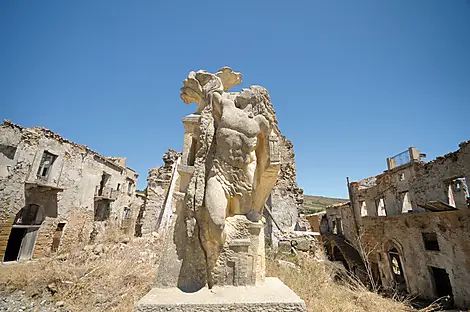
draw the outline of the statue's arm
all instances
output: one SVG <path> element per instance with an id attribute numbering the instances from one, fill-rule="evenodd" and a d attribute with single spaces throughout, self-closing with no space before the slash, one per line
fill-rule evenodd
<path id="1" fill-rule="evenodd" d="M 222 115 L 223 108 L 222 105 L 223 97 L 222 99 L 222 94 L 218 93 L 219 92 L 214 92 L 212 95 L 212 99 L 213 113 L 214 117 L 217 122 L 219 122 Z"/>
<path id="2" fill-rule="evenodd" d="M 252 206 L 253 210 L 261 213 L 265 203 L 275 185 L 280 167 L 280 163 L 278 138 L 278 134 L 271 127 L 265 128 L 260 124 L 261 131 L 258 137 L 258 145 L 256 150 L 257 160 L 257 165 L 255 173 L 256 185 L 253 191 Z M 263 117 L 267 125 L 270 123 Z"/>
<path id="3" fill-rule="evenodd" d="M 266 137 L 268 137 L 271 131 L 271 127 L 269 121 L 262 115 L 256 115 L 254 118 L 257 122 L 260 128 L 260 133 L 264 135 Z"/>

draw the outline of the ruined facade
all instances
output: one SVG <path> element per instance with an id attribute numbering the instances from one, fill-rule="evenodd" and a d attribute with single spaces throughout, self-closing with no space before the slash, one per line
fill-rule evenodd
<path id="1" fill-rule="evenodd" d="M 302 189 L 298 187 L 296 180 L 296 171 L 295 156 L 292 142 L 282 135 L 279 139 L 280 164 L 281 163 L 278 179 L 267 202 L 267 206 L 269 210 L 265 210 L 264 214 L 266 222 L 265 225 L 265 236 L 270 244 L 276 248 L 282 235 L 281 231 L 287 232 L 291 232 L 297 229 L 302 230 L 306 230 L 306 228 L 295 228 L 299 221 L 299 213 L 302 207 L 304 198 Z"/>
<path id="2" fill-rule="evenodd" d="M 164 165 L 149 170 L 147 181 L 147 186 L 143 194 L 144 198 L 144 202 L 141 207 L 137 218 L 135 236 L 144 236 L 159 231 L 164 215 L 164 208 L 168 197 L 168 193 L 172 178 L 176 170 L 176 164 L 180 155 L 182 154 L 171 149 L 169 149 L 162 157 Z"/>
<path id="3" fill-rule="evenodd" d="M 432 300 L 446 296 L 459 308 L 470 308 L 470 289 L 467 284 L 470 279 L 470 238 L 468 234 L 470 229 L 469 193 L 466 181 L 470 178 L 470 141 L 461 143 L 458 150 L 429 162 L 421 161 L 423 155 L 414 147 L 387 160 L 388 170 L 379 175 L 349 184 L 350 205 L 341 209 L 347 212 L 347 218 L 339 217 L 343 233 L 335 232 L 353 245 L 361 244 L 365 249 L 371 251 L 368 260 L 378 284 L 387 287 L 393 287 L 403 292 L 417 295 L 422 298 Z M 338 222 L 337 216 L 329 218 L 329 223 Z"/>
<path id="4" fill-rule="evenodd" d="M 138 175 L 126 166 L 126 158 L 108 158 L 102 156 L 85 146 L 74 143 L 47 129 L 38 127 L 26 128 L 14 124 L 9 121 L 5 121 L 0 127 L 0 258 L 4 261 L 24 260 L 46 256 L 58 251 L 63 247 L 99 241 L 107 233 L 115 232 L 120 235 L 133 236 L 135 218 L 138 211 L 135 189 Z"/>

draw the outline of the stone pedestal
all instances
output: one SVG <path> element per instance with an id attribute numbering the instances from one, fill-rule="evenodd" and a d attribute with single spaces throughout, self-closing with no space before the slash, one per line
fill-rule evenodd
<path id="1" fill-rule="evenodd" d="M 264 283 L 255 286 L 239 287 L 228 286 L 224 287 L 216 287 L 211 290 L 205 288 L 193 293 L 186 293 L 177 288 L 154 288 L 136 303 L 134 312 L 158 312 L 163 311 L 168 312 L 172 311 L 179 312 L 194 312 L 207 311 L 211 312 L 226 311 L 238 311 L 249 312 L 253 311 L 274 312 L 282 311 L 297 312 L 306 312 L 305 303 L 289 288 L 277 278 L 266 278 Z"/>

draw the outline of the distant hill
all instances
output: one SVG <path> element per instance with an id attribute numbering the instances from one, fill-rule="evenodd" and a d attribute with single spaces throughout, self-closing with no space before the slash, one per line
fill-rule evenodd
<path id="1" fill-rule="evenodd" d="M 333 198 L 324 197 L 322 196 L 318 196 L 304 195 L 304 202 L 303 207 L 306 213 L 313 213 L 323 211 L 327 206 L 341 203 L 349 201 L 349 199 Z"/>

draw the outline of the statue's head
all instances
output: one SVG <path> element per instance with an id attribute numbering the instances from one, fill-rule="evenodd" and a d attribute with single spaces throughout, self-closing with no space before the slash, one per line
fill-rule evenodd
<path id="1" fill-rule="evenodd" d="M 181 89 L 181 99 L 187 104 L 193 103 L 193 102 L 198 104 L 198 112 L 200 112 L 204 106 L 203 104 L 207 97 L 207 95 L 213 92 L 217 92 L 222 93 L 223 91 L 227 91 L 234 85 L 241 84 L 241 73 L 233 72 L 231 68 L 227 67 L 223 67 L 215 74 L 211 74 L 204 70 L 200 70 L 196 72 L 191 71 L 186 79 L 183 81 L 184 85 Z"/>
<path id="2" fill-rule="evenodd" d="M 240 92 L 236 95 L 235 102 L 236 107 L 240 109 L 246 110 L 249 108 L 250 112 L 255 116 L 261 114 L 270 122 L 271 126 L 276 127 L 278 122 L 275 113 L 273 106 L 271 102 L 269 93 L 265 88 L 260 86 L 255 85 L 248 88 L 245 88 Z"/>

